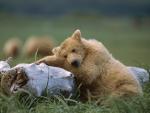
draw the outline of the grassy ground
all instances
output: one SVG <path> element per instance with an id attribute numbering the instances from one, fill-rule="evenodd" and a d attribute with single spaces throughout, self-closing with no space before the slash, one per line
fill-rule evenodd
<path id="1" fill-rule="evenodd" d="M 57 43 L 58 44 L 73 33 L 74 30 L 78 28 L 81 29 L 82 35 L 83 37 L 90 38 L 95 38 L 103 42 L 113 55 L 124 63 L 128 65 L 146 65 L 146 66 L 150 64 L 150 51 L 149 53 L 150 45 L 150 19 L 144 19 L 142 24 L 140 28 L 135 28 L 135 26 L 133 26 L 133 19 L 131 18 L 103 17 L 94 15 L 84 16 L 80 15 L 76 16 L 55 17 L 51 18 L 34 17 L 18 16 L 18 17 L 10 15 L 2 14 L 0 14 L 0 48 L 2 48 L 4 41 L 12 37 L 18 36 L 19 37 L 24 40 L 30 36 L 35 35 L 48 35 L 53 36 Z"/>
<path id="2" fill-rule="evenodd" d="M 17 36 L 24 40 L 28 37 L 34 35 L 48 35 L 52 36 L 56 40 L 58 44 L 71 34 L 77 27 L 82 31 L 83 37 L 90 38 L 95 38 L 103 42 L 113 55 L 124 63 L 128 65 L 132 65 L 139 66 L 146 68 L 150 68 L 150 51 L 149 53 L 150 47 L 150 31 L 149 33 L 150 27 L 149 20 L 146 18 L 140 28 L 136 28 L 133 25 L 133 21 L 131 18 L 103 17 L 94 15 L 86 16 L 88 15 L 82 16 L 81 15 L 75 16 L 57 17 L 49 18 L 35 17 L 17 16 L 2 14 L 0 14 L 0 47 L 2 51 L 3 44 L 6 40 L 12 37 Z M 1 94 L 0 95 L 0 112 L 3 113 L 71 113 L 69 112 L 76 113 L 149 113 L 150 109 L 150 84 L 147 84 L 144 89 L 144 97 L 134 98 L 129 101 L 114 100 L 112 106 L 97 106 L 94 102 L 82 103 L 77 101 L 73 102 L 68 100 L 63 100 L 59 98 L 55 99 L 58 101 L 53 101 L 48 98 L 41 98 L 29 97 L 29 96 L 21 98 L 22 96 L 19 95 L 10 97 L 9 98 Z M 34 60 L 34 58 L 29 59 L 22 57 L 14 60 L 14 64 L 25 62 L 30 62 Z M 0 56 L 2 57 L 0 59 L 4 58 L 1 52 Z"/>
<path id="3" fill-rule="evenodd" d="M 0 112 L 3 113 L 71 113 L 69 112 L 76 113 L 149 113 L 150 109 L 150 93 L 148 90 L 150 90 L 149 88 L 147 89 L 147 87 L 143 97 L 138 97 L 132 98 L 129 100 L 124 101 L 126 100 L 112 99 L 114 100 L 110 101 L 109 106 L 103 105 L 97 105 L 93 102 L 89 102 L 85 103 L 78 102 L 74 100 L 68 99 L 62 99 L 58 97 L 54 100 L 50 99 L 51 98 L 39 97 L 41 98 L 30 97 L 29 95 L 23 96 L 18 94 L 18 95 L 10 97 L 9 98 L 2 95 L 0 95 Z M 150 84 L 146 86 L 150 87 Z"/>

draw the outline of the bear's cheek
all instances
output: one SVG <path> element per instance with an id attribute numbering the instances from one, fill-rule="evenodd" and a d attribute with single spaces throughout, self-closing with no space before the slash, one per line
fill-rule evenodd
<path id="1" fill-rule="evenodd" d="M 68 54 L 67 60 L 69 63 L 70 64 L 71 64 L 76 61 L 76 63 L 77 61 L 79 65 L 80 65 L 82 61 L 82 57 L 80 55 L 74 54 L 70 54 L 69 56 Z"/>

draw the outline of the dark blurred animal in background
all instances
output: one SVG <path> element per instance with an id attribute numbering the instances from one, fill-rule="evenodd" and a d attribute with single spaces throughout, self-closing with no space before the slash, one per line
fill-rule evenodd
<path id="1" fill-rule="evenodd" d="M 7 57 L 11 57 L 16 58 L 19 54 L 21 50 L 21 47 L 22 43 L 20 39 L 18 38 L 12 38 L 8 40 L 7 40 L 5 44 L 4 43 L 3 51 L 5 56 Z"/>
<path id="2" fill-rule="evenodd" d="M 25 43 L 23 50 L 24 54 L 25 55 L 29 57 L 30 57 L 36 54 L 37 52 L 37 55 L 44 56 L 51 55 L 52 53 L 52 49 L 54 45 L 54 43 L 52 39 L 47 36 L 39 37 L 31 36 L 33 37 L 31 37 L 28 39 L 27 40 Z"/>

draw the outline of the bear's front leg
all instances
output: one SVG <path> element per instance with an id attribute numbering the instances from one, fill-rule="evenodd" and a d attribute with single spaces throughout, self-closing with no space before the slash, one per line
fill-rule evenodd
<path id="1" fill-rule="evenodd" d="M 44 63 L 50 66 L 63 67 L 64 63 L 64 59 L 56 57 L 55 55 L 51 56 L 47 56 L 35 62 L 37 64 Z"/>

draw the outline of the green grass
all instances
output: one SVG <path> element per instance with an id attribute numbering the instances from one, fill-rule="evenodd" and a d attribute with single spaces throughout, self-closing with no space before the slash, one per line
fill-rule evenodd
<path id="1" fill-rule="evenodd" d="M 35 35 L 49 35 L 53 37 L 57 43 L 56 45 L 63 41 L 64 39 L 72 34 L 75 29 L 79 28 L 82 32 L 82 36 L 86 38 L 95 38 L 100 41 L 104 43 L 105 45 L 116 58 L 120 60 L 124 63 L 128 65 L 146 65 L 146 66 L 150 64 L 150 51 L 149 53 L 150 47 L 150 28 L 149 21 L 150 19 L 148 18 L 143 19 L 143 23 L 141 26 L 141 28 L 137 29 L 133 26 L 133 19 L 128 17 L 124 18 L 114 17 L 105 17 L 94 15 L 84 15 L 86 16 L 78 15 L 73 16 L 53 17 L 54 18 L 46 17 L 48 18 L 42 17 L 36 17 L 18 16 L 2 14 L 0 14 L 0 48 L 2 49 L 4 42 L 9 38 L 17 36 L 24 40 L 29 37 Z"/>
<path id="2" fill-rule="evenodd" d="M 146 68 L 150 68 L 150 59 L 149 61 L 150 55 L 150 27 L 148 23 L 149 18 L 145 18 L 142 25 L 139 29 L 134 28 L 131 18 L 105 17 L 94 15 L 86 15 L 82 16 L 80 15 L 76 15 L 61 17 L 52 17 L 54 18 L 46 17 L 48 18 L 42 17 L 37 17 L 17 16 L 4 14 L 0 14 L 0 45 L 1 51 L 5 41 L 10 38 L 16 36 L 20 37 L 23 41 L 30 36 L 35 35 L 48 35 L 53 36 L 57 43 L 58 44 L 66 38 L 66 37 L 70 36 L 75 29 L 79 28 L 82 32 L 82 36 L 88 38 L 95 38 L 100 41 L 103 42 L 113 55 L 124 63 L 128 65 L 136 66 L 140 66 Z M 97 105 L 93 102 L 89 102 L 85 103 L 74 101 L 68 101 L 64 99 L 58 98 L 54 101 L 49 98 L 38 98 L 27 96 L 24 97 L 18 94 L 17 96 L 7 97 L 1 94 L 0 95 L 0 112 L 3 113 L 71 113 L 69 112 L 76 113 L 150 113 L 150 83 L 145 86 L 144 91 L 144 96 L 136 98 L 130 99 L 130 101 L 116 100 L 112 101 L 112 103 L 109 107 L 102 105 Z M 29 58 L 20 57 L 13 60 L 13 65 L 24 62 L 30 62 L 34 61 L 34 57 L 29 59 Z M 3 59 L 4 57 L 1 52 L 0 56 L 2 57 L 0 59 Z"/>
<path id="3" fill-rule="evenodd" d="M 110 101 L 109 106 L 103 105 L 97 105 L 93 102 L 82 103 L 82 102 L 77 101 L 69 99 L 63 99 L 59 97 L 58 97 L 54 100 L 49 98 L 43 97 L 38 97 L 40 98 L 33 97 L 30 95 L 24 95 L 20 94 L 10 97 L 9 98 L 3 95 L 0 95 L 0 112 L 3 113 L 71 113 L 69 112 L 74 113 L 149 113 L 150 107 L 150 92 L 145 92 L 143 97 L 137 97 L 129 99 L 130 100 L 113 99 Z M 149 88 L 150 84 L 146 86 L 148 86 Z"/>

